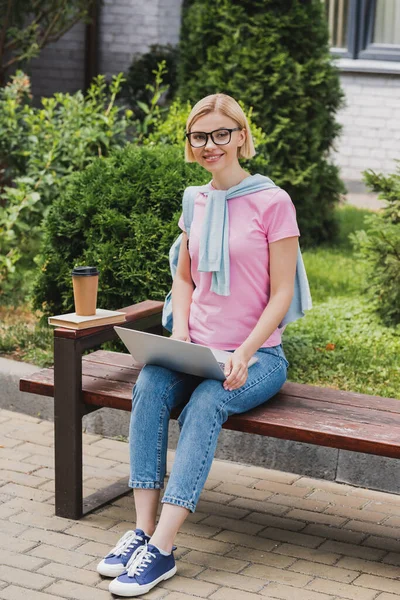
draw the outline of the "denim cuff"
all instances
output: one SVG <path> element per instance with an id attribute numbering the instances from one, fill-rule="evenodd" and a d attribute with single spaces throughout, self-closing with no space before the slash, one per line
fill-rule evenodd
<path id="1" fill-rule="evenodd" d="M 179 499 L 171 496 L 168 496 L 164 495 L 161 501 L 161 503 L 166 503 L 175 505 L 183 507 L 188 509 L 192 512 L 194 513 L 195 511 L 196 506 L 192 502 L 184 500 Z"/>
<path id="2" fill-rule="evenodd" d="M 130 479 L 128 483 L 129 487 L 136 489 L 164 489 L 164 482 L 150 481 L 138 481 L 132 480 Z"/>

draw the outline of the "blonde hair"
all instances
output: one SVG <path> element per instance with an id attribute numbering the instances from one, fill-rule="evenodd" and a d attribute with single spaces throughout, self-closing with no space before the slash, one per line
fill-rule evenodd
<path id="1" fill-rule="evenodd" d="M 244 144 L 238 148 L 238 158 L 242 158 L 249 159 L 255 155 L 254 143 L 248 121 L 241 107 L 235 99 L 225 94 L 217 93 L 205 97 L 196 103 L 189 115 L 186 124 L 186 133 L 190 132 L 193 125 L 199 118 L 213 112 L 219 112 L 235 121 L 237 125 L 246 131 L 246 136 Z M 185 158 L 186 162 L 196 162 L 191 146 L 186 137 L 185 148 Z"/>

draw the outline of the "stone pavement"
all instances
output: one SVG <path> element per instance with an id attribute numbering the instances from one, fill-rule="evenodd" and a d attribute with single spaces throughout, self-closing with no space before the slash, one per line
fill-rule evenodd
<path id="1" fill-rule="evenodd" d="M 186 600 L 190 598 L 208 598 L 212 600 L 261 600 L 265 598 L 285 600 L 400 600 L 400 496 L 303 477 L 293 474 L 215 460 L 195 513 L 190 515 L 176 539 L 177 575 L 142 597 L 149 599 Z M 125 496 L 77 522 L 54 516 L 53 423 L 21 414 L 0 409 L 0 598 L 6 600 L 111 600 L 107 581 L 95 572 L 97 561 L 107 553 L 125 531 L 136 526 L 132 496 Z M 84 433 L 84 465 L 85 493 L 89 494 L 128 474 L 128 455 L 126 443 Z M 174 454 L 170 451 L 168 459 L 170 468 Z"/>

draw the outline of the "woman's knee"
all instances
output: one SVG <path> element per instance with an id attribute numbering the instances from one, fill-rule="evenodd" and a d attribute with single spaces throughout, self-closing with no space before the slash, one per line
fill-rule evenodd
<path id="1" fill-rule="evenodd" d="M 160 366 L 152 365 L 145 365 L 142 369 L 133 390 L 132 401 L 133 408 L 143 404 L 147 410 L 151 407 L 167 405 L 171 408 L 175 403 L 176 398 L 180 393 L 179 384 L 183 382 L 182 375 L 169 369 Z"/>

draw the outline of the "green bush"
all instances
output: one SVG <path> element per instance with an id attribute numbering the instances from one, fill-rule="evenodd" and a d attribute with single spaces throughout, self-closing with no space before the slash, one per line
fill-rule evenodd
<path id="1" fill-rule="evenodd" d="M 3 169 L 3 189 L 0 196 L 0 281 L 2 294 L 21 285 L 24 281 L 25 270 L 33 267 L 41 233 L 41 223 L 53 201 L 66 187 L 69 175 L 84 168 L 99 156 L 106 156 L 112 147 L 125 144 L 127 140 L 127 129 L 132 123 L 131 114 L 115 104 L 116 97 L 121 87 L 123 78 L 121 74 L 113 78 L 111 85 L 107 87 L 103 75 L 96 78 L 85 96 L 79 90 L 75 95 L 57 93 L 52 97 L 42 99 L 38 108 L 31 104 L 29 78 L 19 71 L 8 85 L 0 90 L 0 163 Z"/>
<path id="2" fill-rule="evenodd" d="M 351 234 L 351 238 L 357 251 L 356 255 L 362 262 L 367 273 L 366 283 L 364 290 L 372 305 L 384 324 L 391 326 L 400 324 L 400 160 L 398 164 L 397 172 L 390 175 L 377 174 L 371 170 L 365 172 L 364 177 L 367 184 L 372 190 L 379 193 L 379 198 L 386 201 L 386 206 L 377 213 L 371 214 L 365 218 L 365 229 Z"/>
<path id="3" fill-rule="evenodd" d="M 168 251 L 179 230 L 177 223 L 181 208 L 182 195 L 186 186 L 206 183 L 210 177 L 196 164 L 185 163 L 181 147 L 140 147 L 136 145 L 129 145 L 122 149 L 112 152 L 108 158 L 97 160 L 84 171 L 73 176 L 69 185 L 52 207 L 44 226 L 44 239 L 40 263 L 41 268 L 34 290 L 34 306 L 48 314 L 64 313 L 73 310 L 73 300 L 70 270 L 76 265 L 85 264 L 97 265 L 100 271 L 98 307 L 114 309 L 147 299 L 163 299 L 171 285 L 168 257 Z"/>
<path id="4" fill-rule="evenodd" d="M 265 132 L 267 139 L 265 160 L 258 163 L 259 171 L 269 176 L 290 194 L 296 206 L 303 247 L 334 240 L 338 228 L 333 209 L 344 189 L 338 174 L 338 168 L 329 162 L 328 156 L 340 128 L 334 118 L 342 100 L 338 71 L 332 64 L 328 41 L 328 30 L 321 0 L 293 0 L 286 2 L 278 0 L 192 0 L 185 3 L 183 12 L 178 73 L 179 88 L 178 95 L 185 101 L 196 102 L 206 95 L 218 92 L 226 93 L 254 108 L 254 121 Z"/>
<path id="5" fill-rule="evenodd" d="M 126 81 L 123 87 L 123 95 L 129 103 L 136 116 L 141 119 L 146 115 L 139 103 L 150 104 L 153 92 L 146 87 L 153 84 L 154 78 L 154 73 L 158 68 L 159 64 L 164 60 L 166 69 L 163 75 L 163 84 L 169 87 L 163 98 L 164 103 L 172 100 L 176 93 L 177 87 L 177 66 L 179 53 L 178 48 L 171 45 L 162 45 L 156 44 L 150 46 L 149 51 L 143 54 L 135 55 L 132 63 L 126 75 Z"/>

